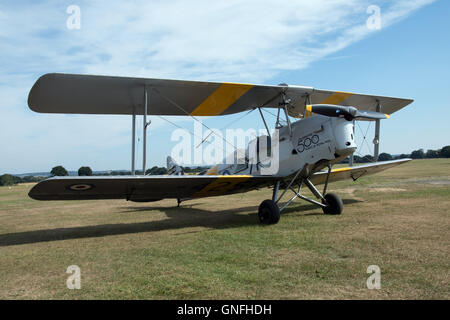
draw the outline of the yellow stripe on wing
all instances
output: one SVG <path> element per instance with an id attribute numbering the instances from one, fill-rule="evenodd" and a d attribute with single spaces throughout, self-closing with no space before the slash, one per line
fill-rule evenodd
<path id="1" fill-rule="evenodd" d="M 336 92 L 332 94 L 332 95 L 320 102 L 320 104 L 334 104 L 336 105 L 344 101 L 354 94 L 353 93 L 343 92 Z"/>
<path id="2" fill-rule="evenodd" d="M 347 167 L 345 168 L 340 168 L 332 170 L 332 173 L 347 171 L 351 170 L 351 168 Z"/>
<path id="3" fill-rule="evenodd" d="M 219 115 L 235 102 L 244 94 L 253 87 L 253 85 L 245 84 L 223 83 L 213 93 L 191 112 L 191 115 L 196 116 L 214 116 Z"/>
<path id="4" fill-rule="evenodd" d="M 232 189 L 239 183 L 246 181 L 253 176 L 247 175 L 225 175 L 223 176 L 218 176 L 218 178 L 206 186 L 201 190 L 197 192 L 192 195 L 193 198 L 210 196 L 219 195 L 223 194 Z"/>

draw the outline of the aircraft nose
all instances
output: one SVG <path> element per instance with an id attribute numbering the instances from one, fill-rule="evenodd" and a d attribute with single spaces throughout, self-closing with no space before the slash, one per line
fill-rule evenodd
<path id="1" fill-rule="evenodd" d="M 338 156 L 347 156 L 352 154 L 356 149 L 356 144 L 354 140 L 354 130 L 353 123 L 342 119 L 336 119 L 334 122 L 334 128 L 336 151 L 335 151 Z"/>

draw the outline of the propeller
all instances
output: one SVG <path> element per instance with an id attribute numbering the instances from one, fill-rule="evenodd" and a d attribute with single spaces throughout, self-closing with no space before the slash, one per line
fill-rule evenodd
<path id="1" fill-rule="evenodd" d="M 327 104 L 316 104 L 312 105 L 306 105 L 306 111 L 330 117 L 344 117 L 346 120 L 351 121 L 355 119 L 366 119 L 373 120 L 384 119 L 388 119 L 390 116 L 386 114 L 378 112 L 366 110 L 358 110 L 357 108 L 349 106 L 343 106 Z"/>

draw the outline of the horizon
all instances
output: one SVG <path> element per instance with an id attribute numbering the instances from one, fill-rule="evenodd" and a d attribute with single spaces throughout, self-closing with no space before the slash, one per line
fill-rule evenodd
<path id="1" fill-rule="evenodd" d="M 51 175 L 51 169 L 47 171 L 32 171 L 12 174 L 7 172 L 0 173 L 0 176 L 4 174 L 9 174 L 21 177 L 29 175 L 31 176 L 38 177 L 38 176 L 33 174 L 40 174 Z M 98 174 L 104 173 L 119 172 L 131 172 L 131 169 L 108 169 L 92 170 L 93 175 Z M 415 151 L 423 150 L 425 154 L 429 150 L 437 151 L 443 148 L 433 149 L 426 149 L 422 148 L 417 150 L 413 150 L 409 153 L 401 153 L 393 154 L 387 153 L 395 158 L 402 155 L 406 155 L 411 156 L 411 153 Z M 213 164 L 198 165 L 186 166 L 181 166 L 184 168 L 196 169 L 201 168 L 208 168 L 213 166 L 217 163 Z M 73 173 L 78 173 L 78 169 L 69 169 L 60 164 L 63 168 L 67 170 L 69 176 L 74 175 Z M 142 174 L 142 169 L 136 169 L 136 174 Z M 145 169 L 148 170 L 153 167 L 166 168 L 166 166 L 155 166 L 157 165 Z M 373 155 L 367 154 L 360 157 L 362 158 L 368 155 L 371 156 Z M 88 165 L 82 165 L 81 167 L 91 167 Z M 385 152 L 380 152 L 380 155 L 384 153 Z M 425 159 L 433 159 L 431 158 L 422 158 Z M 419 159 L 413 159 L 416 160 L 421 160 Z"/>

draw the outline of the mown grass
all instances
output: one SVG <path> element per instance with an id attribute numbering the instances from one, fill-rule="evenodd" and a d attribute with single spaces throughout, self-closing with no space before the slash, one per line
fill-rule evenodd
<path id="1" fill-rule="evenodd" d="M 278 225 L 260 226 L 255 215 L 259 203 L 270 196 L 271 190 L 189 201 L 177 209 L 175 200 L 165 200 L 154 203 L 135 203 L 123 201 L 85 201 L 41 202 L 28 199 L 27 194 L 31 184 L 0 188 L 0 298 L 7 299 L 209 299 L 214 298 L 235 299 L 449 299 L 449 253 L 450 161 L 445 159 L 413 161 L 370 177 L 331 184 L 329 190 L 341 194 L 346 207 L 342 216 L 324 216 L 320 209 L 304 202 L 296 202 L 285 210 Z M 367 267 L 374 264 L 381 268 L 381 290 L 370 290 L 366 288 Z M 66 286 L 68 265 L 78 265 L 81 269 L 81 290 L 69 290 Z"/>

